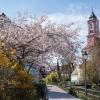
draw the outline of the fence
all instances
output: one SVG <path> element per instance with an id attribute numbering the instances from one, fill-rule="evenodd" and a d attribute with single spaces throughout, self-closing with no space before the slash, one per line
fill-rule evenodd
<path id="1" fill-rule="evenodd" d="M 100 100 L 100 91 L 93 90 L 91 89 L 87 89 L 87 96 L 88 100 Z M 74 87 L 74 88 L 78 95 L 79 94 L 85 94 L 85 88 L 79 87 Z"/>

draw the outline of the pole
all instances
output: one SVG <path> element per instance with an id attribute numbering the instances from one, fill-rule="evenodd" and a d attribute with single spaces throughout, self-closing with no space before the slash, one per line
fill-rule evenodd
<path id="1" fill-rule="evenodd" d="M 86 67 L 86 58 L 85 60 L 85 94 L 87 97 L 87 78 Z"/>

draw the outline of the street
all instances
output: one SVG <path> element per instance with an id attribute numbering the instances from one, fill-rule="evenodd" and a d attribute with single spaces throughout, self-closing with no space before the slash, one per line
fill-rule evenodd
<path id="1" fill-rule="evenodd" d="M 48 85 L 48 96 L 49 100 L 80 100 L 76 98 L 67 93 L 63 90 L 57 87 L 58 86 Z"/>

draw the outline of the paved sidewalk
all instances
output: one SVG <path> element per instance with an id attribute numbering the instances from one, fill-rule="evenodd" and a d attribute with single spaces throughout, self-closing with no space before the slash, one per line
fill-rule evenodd
<path id="1" fill-rule="evenodd" d="M 81 100 L 79 99 L 78 99 L 65 92 L 65 91 L 61 89 L 56 86 L 50 85 L 48 85 L 48 96 L 49 100 Z"/>

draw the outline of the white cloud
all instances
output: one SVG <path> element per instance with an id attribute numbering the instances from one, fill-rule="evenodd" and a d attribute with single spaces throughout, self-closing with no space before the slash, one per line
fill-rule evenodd
<path id="1" fill-rule="evenodd" d="M 83 38 L 86 38 L 87 32 L 88 34 L 87 23 L 87 19 L 88 21 L 87 17 L 80 14 L 76 14 L 78 13 L 74 14 L 62 13 L 52 13 L 54 14 L 49 14 L 48 16 L 50 21 L 53 22 L 55 22 L 59 24 L 67 23 L 65 24 L 75 23 L 76 25 L 77 26 L 81 28 L 79 35 Z"/>
<path id="2" fill-rule="evenodd" d="M 88 33 L 88 28 L 87 21 L 91 13 L 92 8 L 91 10 L 91 5 L 90 3 L 87 7 L 86 4 L 82 3 L 77 3 L 79 4 L 75 3 L 77 4 L 71 3 L 73 4 L 68 5 L 66 9 L 64 10 L 66 11 L 61 12 L 57 12 L 50 14 L 49 15 L 49 19 L 53 22 L 57 22 L 58 24 L 61 23 L 67 23 L 68 24 L 72 22 L 76 24 L 77 27 L 78 25 L 81 29 L 79 34 L 82 40 L 86 41 L 86 40 Z M 96 11 L 94 11 L 96 14 L 99 20 L 100 18 L 100 11 L 97 9 L 93 9 Z"/>
<path id="3" fill-rule="evenodd" d="M 85 41 L 86 41 L 86 37 L 88 33 L 87 22 L 89 16 L 91 12 L 89 12 L 89 10 L 90 4 L 89 6 L 89 7 L 88 7 L 82 3 L 77 3 L 79 4 L 72 4 L 68 5 L 66 9 L 64 10 L 66 11 L 61 12 L 57 12 L 49 14 L 49 19 L 53 22 L 57 22 L 58 24 L 61 23 L 68 23 L 66 24 L 75 23 L 76 25 L 77 26 L 81 28 L 81 29 L 79 34 L 82 40 L 83 39 Z"/>

